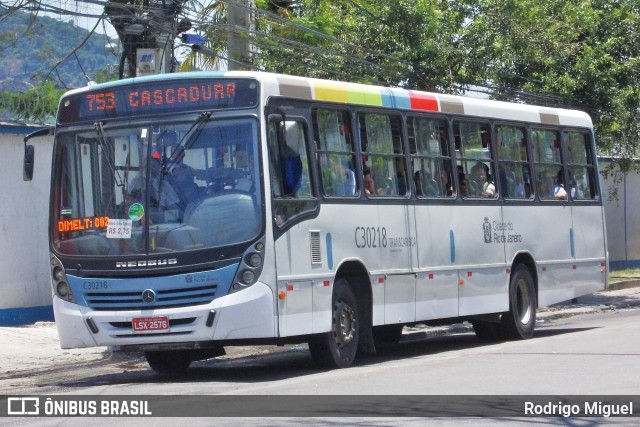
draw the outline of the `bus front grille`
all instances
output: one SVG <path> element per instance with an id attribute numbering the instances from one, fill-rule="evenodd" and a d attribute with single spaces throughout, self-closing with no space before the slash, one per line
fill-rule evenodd
<path id="1" fill-rule="evenodd" d="M 143 297 L 143 293 L 147 292 L 147 289 L 141 291 L 103 292 L 98 292 L 94 291 L 85 293 L 85 300 L 90 308 L 103 311 L 110 310 L 139 310 L 184 307 L 188 306 L 208 304 L 216 297 L 217 289 L 217 284 L 184 288 L 185 287 L 153 291 L 153 301 L 147 303 Z M 146 299 L 149 300 L 148 294 Z"/>

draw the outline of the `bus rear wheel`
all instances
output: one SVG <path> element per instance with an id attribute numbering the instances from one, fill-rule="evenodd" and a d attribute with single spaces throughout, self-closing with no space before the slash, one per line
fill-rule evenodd
<path id="1" fill-rule="evenodd" d="M 334 284 L 332 300 L 332 322 L 331 331 L 313 336 L 309 339 L 309 347 L 313 360 L 319 367 L 328 369 L 349 367 L 355 358 L 358 347 L 359 335 L 359 314 L 356 297 L 346 279 L 337 279 Z"/>
<path id="2" fill-rule="evenodd" d="M 537 304 L 534 281 L 527 267 L 521 264 L 516 267 L 511 278 L 509 293 L 509 311 L 502 314 L 500 329 L 504 338 L 515 340 L 531 338 L 535 329 Z"/>
<path id="3" fill-rule="evenodd" d="M 180 374 L 186 372 L 190 365 L 193 359 L 190 351 L 186 350 L 175 350 L 173 351 L 149 351 L 144 353 L 147 361 L 151 368 L 158 373 L 167 374 Z"/>

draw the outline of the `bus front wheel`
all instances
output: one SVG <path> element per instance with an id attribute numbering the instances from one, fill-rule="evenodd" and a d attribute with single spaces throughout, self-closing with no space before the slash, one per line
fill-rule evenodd
<path id="1" fill-rule="evenodd" d="M 349 367 L 355 358 L 358 347 L 360 318 L 356 298 L 347 280 L 342 278 L 335 281 L 332 298 L 332 322 L 331 331 L 313 336 L 309 339 L 309 348 L 314 362 L 322 368 L 332 369 Z"/>
<path id="2" fill-rule="evenodd" d="M 505 339 L 528 339 L 532 337 L 535 328 L 536 316 L 536 297 L 534 281 L 527 267 L 521 264 L 516 267 L 511 278 L 509 292 L 509 311 L 502 314 L 501 321 L 501 331 Z"/>
<path id="3" fill-rule="evenodd" d="M 176 350 L 172 351 L 149 351 L 144 353 L 149 366 L 156 372 L 164 374 L 180 374 L 186 372 L 192 361 L 192 356 L 190 351 L 186 350 Z"/>

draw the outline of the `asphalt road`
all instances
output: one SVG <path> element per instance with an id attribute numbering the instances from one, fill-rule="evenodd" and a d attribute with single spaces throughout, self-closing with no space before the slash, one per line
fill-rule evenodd
<path id="1" fill-rule="evenodd" d="M 283 397 L 276 407 L 287 414 L 291 397 L 332 395 L 345 398 L 346 405 L 353 396 L 444 395 L 456 396 L 563 395 L 637 395 L 640 388 L 640 376 L 634 372 L 640 358 L 640 287 L 599 293 L 540 311 L 536 333 L 531 340 L 488 344 L 481 344 L 464 323 L 450 328 L 429 328 L 418 326 L 406 328 L 401 344 L 376 356 L 361 358 L 349 369 L 322 372 L 314 368 L 305 345 L 286 347 L 246 347 L 230 349 L 229 356 L 195 363 L 186 376 L 166 377 L 149 370 L 143 358 L 95 349 L 63 351 L 56 347 L 54 325 L 47 324 L 26 328 L 0 328 L 0 338 L 5 345 L 0 350 L 6 357 L 0 376 L 0 393 L 6 395 L 27 394 L 69 396 L 141 395 L 220 396 L 238 399 L 249 415 L 255 406 L 246 400 L 260 396 Z M 189 418 L 189 425 L 298 425 L 302 422 L 309 425 L 404 425 L 434 423 L 441 425 L 469 423 L 470 419 L 426 418 L 417 417 L 383 418 L 265 418 Z M 637 425 L 637 418 L 619 418 L 565 419 L 561 418 L 544 419 L 545 424 L 594 425 L 605 424 Z M 12 425 L 75 425 L 78 419 L 32 419 L 10 419 Z M 472 418 L 474 425 L 511 425 L 532 421 L 521 417 Z M 127 419 L 127 425 L 175 425 L 176 419 L 150 418 L 146 419 Z M 165 405 L 164 409 L 180 416 L 182 407 L 179 398 L 174 405 Z M 106 425 L 108 419 L 96 418 L 82 425 Z"/>

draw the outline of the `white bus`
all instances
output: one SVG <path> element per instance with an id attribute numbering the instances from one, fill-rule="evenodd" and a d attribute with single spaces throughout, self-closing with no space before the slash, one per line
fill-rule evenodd
<path id="1" fill-rule="evenodd" d="M 404 325 L 470 321 L 481 340 L 528 339 L 534 332 L 537 308 L 603 289 L 607 283 L 607 258 L 602 204 L 591 119 L 583 112 L 257 72 L 222 72 L 161 75 L 119 81 L 71 91 L 61 99 L 55 133 L 51 201 L 50 242 L 54 311 L 62 347 L 118 346 L 124 350 L 143 351 L 151 367 L 158 372 L 184 372 L 191 362 L 223 354 L 225 345 L 308 343 L 312 358 L 323 368 L 351 366 L 357 351 L 368 352 L 399 341 Z"/>

